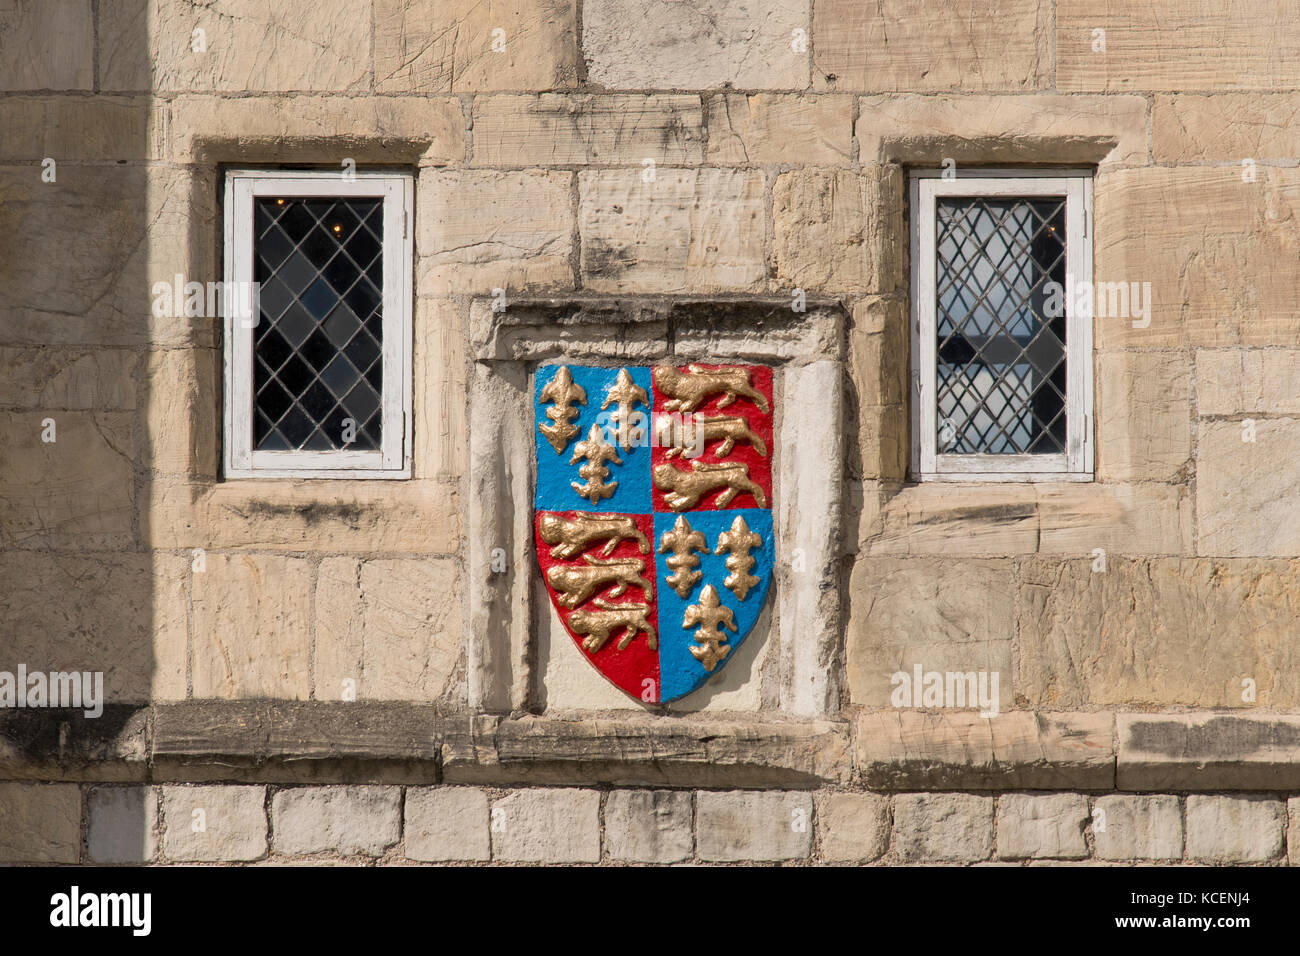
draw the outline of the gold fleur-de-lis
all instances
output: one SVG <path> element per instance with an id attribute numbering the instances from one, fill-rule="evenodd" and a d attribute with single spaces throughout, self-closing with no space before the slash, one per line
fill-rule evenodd
<path id="1" fill-rule="evenodd" d="M 711 584 L 705 586 L 701 594 L 700 604 L 687 607 L 683 621 L 683 628 L 700 625 L 692 639 L 703 646 L 688 648 L 692 654 L 710 673 L 731 650 L 726 633 L 719 632 L 719 627 L 726 628 L 734 632 L 738 631 L 732 610 L 721 604 L 717 590 Z"/>
<path id="2" fill-rule="evenodd" d="M 553 424 L 538 423 L 538 427 L 558 454 L 562 454 L 570 440 L 578 434 L 578 429 L 571 421 L 580 414 L 574 403 L 586 405 L 587 399 L 585 390 L 575 383 L 567 366 L 561 366 L 554 376 L 543 388 L 539 396 L 540 404 L 554 403 L 545 413 Z"/>
<path id="3" fill-rule="evenodd" d="M 613 403 L 616 409 L 610 416 L 617 430 L 618 442 L 626 452 L 644 441 L 645 431 L 643 427 L 632 427 L 631 422 L 635 414 L 634 409 L 638 403 L 650 407 L 649 398 L 645 390 L 635 383 L 626 367 L 620 370 L 615 384 L 611 386 L 601 407 L 602 411 Z"/>
<path id="4" fill-rule="evenodd" d="M 618 485 L 618 481 L 606 482 L 611 473 L 605 462 L 612 461 L 616 464 L 622 464 L 615 447 L 604 441 L 602 428 L 593 423 L 587 439 L 577 443 L 569 465 L 586 458 L 586 463 L 579 468 L 579 476 L 586 480 L 586 485 L 571 481 L 571 486 L 581 497 L 589 499 L 594 507 L 601 499 L 612 497 Z"/>
<path id="5" fill-rule="evenodd" d="M 662 534 L 658 554 L 672 553 L 664 562 L 674 572 L 664 578 L 681 598 L 687 598 L 695 584 L 702 580 L 702 572 L 694 569 L 699 567 L 701 559 L 693 551 L 708 553 L 708 543 L 703 533 L 694 530 L 683 515 L 679 515 L 672 530 Z"/>
<path id="6" fill-rule="evenodd" d="M 730 552 L 724 564 L 730 573 L 724 580 L 724 585 L 743 601 L 750 589 L 759 583 L 759 579 L 749 573 L 756 563 L 756 559 L 749 554 L 749 550 L 763 546 L 762 536 L 750 530 L 743 516 L 738 515 L 733 522 L 730 530 L 720 533 L 714 555 Z"/>

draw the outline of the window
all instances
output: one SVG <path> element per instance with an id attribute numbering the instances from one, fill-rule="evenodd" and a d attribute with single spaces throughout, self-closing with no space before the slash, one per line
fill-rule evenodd
<path id="1" fill-rule="evenodd" d="M 978 171 L 966 175 L 917 170 L 910 178 L 912 254 L 913 476 L 921 480 L 1089 480 L 1092 476 L 1092 329 L 1091 174 L 1086 172 Z"/>
<path id="2" fill-rule="evenodd" d="M 232 171 L 227 174 L 225 204 L 225 473 L 227 477 L 408 477 L 411 436 L 412 180 L 399 174 Z"/>

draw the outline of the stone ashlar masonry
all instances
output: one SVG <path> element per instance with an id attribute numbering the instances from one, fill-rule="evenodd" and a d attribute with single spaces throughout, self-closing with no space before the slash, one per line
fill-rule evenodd
<path id="1" fill-rule="evenodd" d="M 0 858 L 90 859 L 115 812 L 172 822 L 166 803 L 193 783 L 228 792 L 255 858 L 358 846 L 377 857 L 439 842 L 435 821 L 464 803 L 469 835 L 482 808 L 518 808 L 517 833 L 551 800 L 585 805 L 580 852 L 612 859 L 642 841 L 619 823 L 641 800 L 702 860 L 729 820 L 807 799 L 811 824 L 798 842 L 756 823 L 734 839 L 737 858 L 831 859 L 843 842 L 888 862 L 912 853 L 1006 860 L 1031 850 L 1102 858 L 1111 838 L 1172 859 L 1282 859 L 1285 800 L 1300 792 L 1298 611 L 1300 446 L 1300 126 L 1300 2 L 1178 0 L 1141 7 L 1117 0 L 914 0 L 518 0 L 509 4 L 453 0 L 17 0 L 0 7 L 0 668 L 103 670 L 113 712 L 93 731 L 65 715 L 0 714 Z M 723 695 L 686 717 L 617 709 L 593 677 L 523 715 L 472 714 L 467 679 L 468 553 L 470 327 L 474 307 L 499 287 L 514 301 L 579 296 L 662 303 L 688 296 L 733 303 L 805 290 L 845 311 L 841 648 L 831 661 L 841 705 L 822 722 L 783 721 L 768 694 Z M 157 280 L 220 278 L 220 177 L 225 166 L 305 164 L 335 169 L 345 159 L 417 175 L 413 479 L 399 482 L 220 481 L 220 321 L 152 316 L 149 291 Z M 1094 166 L 1096 279 L 1152 283 L 1150 323 L 1100 318 L 1095 330 L 1097 481 L 1084 484 L 923 485 L 908 482 L 906 170 L 950 159 L 969 165 Z M 1005 700 L 994 721 L 889 710 L 889 674 L 919 664 L 928 670 L 998 670 Z M 401 701 L 439 714 L 418 736 L 374 717 Z M 1103 772 L 1079 782 L 1068 743 L 1092 741 Z M 376 824 L 362 835 L 331 825 L 356 802 Z M 1138 820 L 1103 840 L 1090 813 L 1110 806 L 1108 820 Z M 249 715 L 280 702 L 307 708 L 276 724 Z M 414 760 L 425 769 L 392 780 L 390 763 Z M 310 783 L 390 790 L 275 790 Z M 503 835 L 495 860 L 527 852 Z M 355 680 L 357 703 L 338 704 L 344 680 Z M 300 779 L 326 763 L 329 780 Z"/>

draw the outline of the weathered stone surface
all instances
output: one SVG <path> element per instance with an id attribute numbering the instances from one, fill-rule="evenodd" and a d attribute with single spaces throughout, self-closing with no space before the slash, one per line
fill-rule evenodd
<path id="1" fill-rule="evenodd" d="M 597 791 L 577 789 L 532 789 L 516 791 L 494 801 L 492 809 L 492 843 L 493 859 L 502 861 L 564 863 L 569 862 L 598 862 L 601 856 L 599 814 L 600 795 Z"/>
<path id="2" fill-rule="evenodd" d="M 139 863 L 155 861 L 158 849 L 158 794 L 153 787 L 126 787 L 98 788 L 92 791 L 87 800 L 89 858 L 96 863 Z"/>
<path id="3" fill-rule="evenodd" d="M 152 107 L 147 97 L 41 95 L 37 96 L 9 96 L 0 101 L 0 126 L 6 129 L 6 137 L 0 145 L 0 161 L 41 161 L 50 156 L 58 163 L 104 159 L 139 160 L 164 158 L 164 113 L 162 107 Z"/>
<path id="4" fill-rule="evenodd" d="M 1063 90 L 1166 90 L 1273 87 L 1288 88 L 1300 86 L 1300 41 L 1290 29 L 1300 11 L 1292 0 L 1265 8 L 1237 2 L 1226 7 L 1208 0 L 1183 0 L 1158 6 L 1133 5 L 1122 0 L 1060 0 L 1056 6 L 1056 55 L 1057 85 Z M 1097 28 L 1105 29 L 1105 50 L 1096 50 Z"/>
<path id="5" fill-rule="evenodd" d="M 350 557 L 326 558 L 320 565 L 316 583 L 315 622 L 315 686 L 318 699 L 342 700 L 345 687 L 355 692 L 355 699 L 436 701 L 444 692 L 461 652 L 461 591 L 459 570 L 453 559 L 380 559 L 361 561 Z"/>
<path id="6" fill-rule="evenodd" d="M 1292 345 L 1300 333 L 1300 313 L 1293 291 L 1300 282 L 1300 256 L 1296 256 L 1296 224 L 1300 209 L 1300 169 L 1259 166 L 1254 182 L 1244 182 L 1241 168 L 1233 166 L 1126 169 L 1100 173 L 1095 186 L 1096 235 L 1107 237 L 1096 245 L 1095 278 L 1100 282 L 1151 283 L 1149 311 L 1145 317 L 1096 317 L 1096 340 L 1099 348 L 1258 345 Z"/>
<path id="7" fill-rule="evenodd" d="M 1214 556 L 1300 556 L 1300 531 L 1290 519 L 1294 498 L 1300 491 L 1300 419 L 1281 418 L 1256 421 L 1201 421 L 1198 428 L 1197 471 L 1198 554 Z"/>
<path id="8" fill-rule="evenodd" d="M 435 788 L 410 788 L 406 791 L 404 837 L 404 855 L 409 859 L 431 862 L 458 861 L 488 861 L 491 857 L 488 796 L 484 791 L 467 787 L 439 787 Z"/>
<path id="9" fill-rule="evenodd" d="M 419 280 L 422 292 L 440 296 L 491 293 L 494 287 L 513 291 L 523 287 L 570 287 L 574 281 L 570 263 L 573 223 L 572 173 L 564 172 L 503 172 L 477 171 L 426 171 L 421 174 L 416 198 L 423 214 L 418 218 Z"/>
<path id="10" fill-rule="evenodd" d="M 869 503 L 864 496 L 859 523 L 859 550 L 870 555 L 942 555 L 975 557 L 1035 553 L 1090 555 L 1098 548 L 1125 554 L 1186 554 L 1192 548 L 1190 496 L 1186 489 L 1155 484 L 1037 483 L 1020 485 L 964 487 L 951 483 L 925 483 L 898 488 L 876 483 Z"/>
<path id="11" fill-rule="evenodd" d="M 421 478 L 455 479 L 464 474 L 468 450 L 467 429 L 465 336 L 461 312 L 456 303 L 448 300 L 420 298 L 417 302 L 415 320 L 415 345 L 413 359 L 416 382 L 427 383 L 427 387 L 417 388 L 414 395 L 415 437 L 414 473 Z"/>
<path id="12" fill-rule="evenodd" d="M 1010 706 L 1012 688 L 1011 649 L 1015 631 L 1015 571 L 1011 561 L 945 561 L 938 559 L 862 559 L 854 564 L 849 592 L 857 598 L 851 602 L 845 641 L 845 663 L 852 703 L 869 706 L 890 706 L 893 692 L 892 674 L 906 671 L 910 688 L 913 666 L 920 665 L 923 671 L 998 672 L 998 709 Z M 909 695 L 909 708 L 922 706 Z M 965 705 L 979 709 L 977 699 Z"/>
<path id="13" fill-rule="evenodd" d="M 725 86 L 743 90 L 808 88 L 809 0 L 698 0 L 689 4 L 668 4 L 655 0 L 585 0 L 582 9 L 582 37 L 589 81 L 613 89 L 702 89 Z M 804 30 L 804 43 L 797 43 L 794 30 Z"/>
<path id="14" fill-rule="evenodd" d="M 291 156 L 340 164 L 345 157 L 353 159 L 361 169 L 367 163 L 418 163 L 422 165 L 461 164 L 465 158 L 466 121 L 460 101 L 453 97 L 343 97 L 314 95 L 226 97 L 184 93 L 171 101 L 169 111 L 173 155 L 182 162 L 226 162 L 234 155 L 247 162 L 283 160 Z"/>
<path id="15" fill-rule="evenodd" d="M 1288 862 L 1292 865 L 1300 865 L 1300 797 L 1293 797 L 1288 800 Z"/>
<path id="16" fill-rule="evenodd" d="M 0 551 L 0 574 L 6 583 L 0 591 L 0 631 L 6 635 L 2 669 L 11 671 L 22 662 L 32 671 L 103 672 L 103 694 L 108 703 L 143 702 L 155 694 L 175 694 L 174 648 L 181 647 L 180 692 L 184 692 L 185 607 L 183 593 L 183 563 L 160 555 L 156 563 L 144 554 L 79 555 L 34 551 Z"/>
<path id="17" fill-rule="evenodd" d="M 1018 695 L 1035 707 L 1174 705 L 1201 707 L 1243 706 L 1243 677 L 1257 681 L 1259 706 L 1278 708 L 1300 707 L 1300 652 L 1288 638 L 1296 612 L 1290 590 L 1296 567 L 1295 562 L 1192 559 L 1127 559 L 1111 554 L 1104 572 L 1093 570 L 1094 560 L 1025 562 L 1021 569 Z"/>
<path id="18" fill-rule="evenodd" d="M 837 165 L 847 163 L 852 156 L 853 104 L 849 96 L 722 93 L 708 99 L 708 158 L 710 163 L 729 165 L 759 165 L 793 163 L 805 165 Z"/>
<path id="19" fill-rule="evenodd" d="M 861 715 L 855 731 L 855 763 L 867 786 L 882 789 L 1055 789 L 1112 789 L 1115 784 L 1114 716 L 1106 712 L 1086 714 L 1012 712 L 990 721 L 971 712 L 924 713 L 913 711 L 885 711 Z"/>
<path id="20" fill-rule="evenodd" d="M 614 790 L 607 797 L 605 811 L 605 845 L 610 859 L 637 862 L 667 864 L 689 859 L 693 853 L 692 814 L 692 794 L 683 791 L 631 790 Z"/>
<path id="21" fill-rule="evenodd" d="M 0 816 L 6 823 L 0 830 L 0 861 L 7 863 L 47 864 L 52 863 L 77 863 L 80 857 L 82 799 L 79 786 L 69 784 L 52 784 L 0 782 Z"/>
<path id="22" fill-rule="evenodd" d="M 866 96 L 859 99 L 859 117 L 854 130 L 863 162 L 911 163 L 938 166 L 944 158 L 958 163 L 1027 162 L 1122 164 L 1144 164 L 1147 159 L 1147 103 L 1139 96 L 1063 96 L 1051 94 L 1003 96 L 973 95 L 928 96 L 912 94 Z"/>
<path id="23" fill-rule="evenodd" d="M 997 815 L 997 845 L 999 859 L 1083 859 L 1089 855 L 1082 830 L 1089 818 L 1087 799 L 1081 794 L 1062 793 L 1046 795 L 1008 794 L 998 798 Z"/>
<path id="24" fill-rule="evenodd" d="M 1247 157 L 1259 161 L 1290 160 L 1300 153 L 1300 137 L 1292 120 L 1300 106 L 1300 98 L 1294 93 L 1253 92 L 1208 94 L 1181 93 L 1156 95 L 1152 106 L 1153 152 L 1155 161 L 1165 163 L 1227 161 L 1239 164 Z"/>
<path id="25" fill-rule="evenodd" d="M 207 554 L 205 571 L 192 574 L 193 637 L 192 688 L 195 697 L 242 698 L 275 697 L 304 700 L 309 694 L 309 645 L 311 570 L 307 560 L 277 555 L 253 554 Z"/>
<path id="26" fill-rule="evenodd" d="M 909 334 L 907 320 L 907 301 L 903 298 L 872 296 L 860 300 L 854 305 L 853 322 L 849 335 L 849 367 L 852 378 L 851 400 L 846 403 L 848 435 L 847 460 L 849 474 L 855 477 L 891 479 L 901 481 L 906 478 L 910 455 L 910 424 L 907 412 Z"/>
<path id="27" fill-rule="evenodd" d="M 20 347 L 16 348 L 0 348 L 0 367 L 6 368 L 6 375 L 0 383 L 0 405 L 20 408 L 105 410 L 134 408 L 136 401 L 136 374 L 140 358 L 136 352 L 123 349 L 88 350 L 83 348 Z"/>
<path id="28" fill-rule="evenodd" d="M 152 89 L 163 91 L 207 90 L 230 91 L 358 91 L 370 88 L 370 17 L 360 14 L 352 0 L 313 0 L 309 3 L 267 5 L 259 0 L 225 0 L 219 8 L 197 7 L 188 0 L 158 0 L 150 5 L 146 19 L 144 6 L 137 3 L 109 3 L 101 10 L 99 27 L 101 88 L 111 91 Z"/>
<path id="29" fill-rule="evenodd" d="M 1099 355 L 1096 404 L 1101 411 L 1096 426 L 1097 474 L 1104 481 L 1176 480 L 1187 466 L 1191 453 L 1191 377 L 1188 354 L 1182 350 L 1104 352 Z"/>
<path id="30" fill-rule="evenodd" d="M 1285 790 L 1300 787 L 1300 717 L 1284 715 L 1205 713 L 1179 714 L 1150 714 L 1130 713 L 1117 716 L 1118 757 L 1117 766 L 1117 786 L 1123 789 L 1168 790 Z M 1241 685 L 1234 680 L 1235 689 L 1241 691 Z M 1261 694 L 1260 703 L 1268 706 Z"/>
<path id="31" fill-rule="evenodd" d="M 887 254 L 886 249 L 902 243 L 902 234 L 889 235 L 888 226 L 892 219 L 882 211 L 882 168 L 872 166 L 860 173 L 846 170 L 805 169 L 780 174 L 773 187 L 774 247 L 777 275 L 782 288 L 796 287 L 818 292 L 877 291 L 885 286 L 880 267 Z"/>
<path id="32" fill-rule="evenodd" d="M 698 96 L 660 94 L 594 95 L 541 94 L 476 97 L 474 111 L 474 164 L 483 166 L 632 165 L 641 168 L 648 159 L 656 165 L 697 165 L 703 160 L 703 114 Z"/>
<path id="33" fill-rule="evenodd" d="M 44 0 L 38 3 L 8 3 L 0 13 L 0 90 L 92 89 L 94 81 L 94 54 L 95 42 L 92 3 L 88 0 Z"/>
<path id="34" fill-rule="evenodd" d="M 1279 415 L 1300 415 L 1300 349 L 1205 349 L 1195 351 L 1197 411 L 1202 415 L 1272 414 Z"/>
<path id="35" fill-rule="evenodd" d="M 256 860 L 267 854 L 266 787 L 245 786 L 163 786 L 162 791 L 163 818 L 165 822 L 162 840 L 163 853 L 165 860 L 184 862 L 216 861 L 229 862 Z"/>
<path id="36" fill-rule="evenodd" d="M 506 3 L 476 3 L 463 0 L 376 0 L 374 14 L 375 87 L 378 92 L 425 92 L 554 89 L 576 85 L 578 75 L 575 3 L 571 0 L 528 0 Z"/>
<path id="37" fill-rule="evenodd" d="M 1179 797 L 1172 795 L 1115 795 L 1100 796 L 1095 802 L 1092 823 L 1096 857 L 1108 860 L 1179 860 L 1183 853 L 1183 816 Z"/>
<path id="38" fill-rule="evenodd" d="M 993 850 L 993 798 L 968 794 L 948 793 L 906 793 L 894 797 L 892 848 L 902 862 L 954 861 L 973 862 L 987 859 Z"/>
<path id="39" fill-rule="evenodd" d="M 292 854 L 335 853 L 347 856 L 378 856 L 401 839 L 401 790 L 397 787 L 369 786 L 291 788 L 277 792 L 272 799 L 273 849 L 276 853 Z"/>
<path id="40" fill-rule="evenodd" d="M 326 482 L 256 479 L 221 482 L 180 480 L 156 481 L 149 486 L 149 539 L 154 547 L 186 549 L 279 549 L 295 551 L 453 553 L 459 544 L 460 524 L 457 489 L 453 482 L 432 480 L 388 481 L 353 480 Z"/>
<path id="41" fill-rule="evenodd" d="M 1012 0 L 999 4 L 996 14 L 975 0 L 959 0 L 938 11 L 926 0 L 888 0 L 867 6 L 854 0 L 820 0 L 815 4 L 812 39 L 814 88 L 868 91 L 969 89 L 974 90 L 1028 90 L 1047 86 L 1051 77 L 1050 26 L 1053 6 L 1042 0 Z"/>
<path id="42" fill-rule="evenodd" d="M 820 857 L 827 862 L 869 862 L 883 855 L 887 846 L 890 823 L 888 798 L 875 794 L 840 792 L 831 792 L 820 795 L 817 805 L 817 828 L 821 849 Z"/>
<path id="43" fill-rule="evenodd" d="M 810 855 L 813 843 L 813 808 L 811 794 L 801 792 L 703 791 L 697 794 L 696 843 L 699 858 L 708 861 L 771 861 L 805 859 Z"/>
<path id="44" fill-rule="evenodd" d="M 134 506 L 134 414 L 115 412 L 27 411 L 0 413 L 0 445 L 6 452 L 0 459 L 0 534 L 11 546 L 104 548 L 124 546 L 133 540 L 132 521 Z"/>
<path id="45" fill-rule="evenodd" d="M 1253 796 L 1227 796 L 1192 794 L 1187 797 L 1187 853 L 1190 859 L 1234 863 L 1267 861 L 1277 858 L 1284 850 L 1283 830 L 1286 820 L 1286 804 L 1279 799 Z"/>
<path id="46" fill-rule="evenodd" d="M 653 292 L 670 293 L 762 290 L 766 275 L 763 248 L 763 179 L 760 172 L 713 169 L 656 169 L 653 181 L 645 182 L 639 169 L 583 172 L 579 174 L 581 251 L 581 267 L 585 286 L 597 292 Z"/>
<path id="47" fill-rule="evenodd" d="M 150 351 L 145 368 L 147 404 L 146 417 L 148 431 L 144 457 L 148 468 L 160 474 L 191 474 L 215 478 L 218 470 L 218 447 L 219 429 L 212 427 L 213 417 L 220 403 L 221 355 L 217 350 L 199 349 L 178 349 Z"/>

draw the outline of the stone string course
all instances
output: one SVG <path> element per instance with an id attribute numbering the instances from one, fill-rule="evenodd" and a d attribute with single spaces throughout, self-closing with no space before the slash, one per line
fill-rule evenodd
<path id="1" fill-rule="evenodd" d="M 560 788 L 495 789 L 457 786 L 79 785 L 0 782 L 0 863 L 206 863 L 271 864 L 304 861 L 395 865 L 425 863 L 520 864 L 637 864 L 726 863 L 1031 865 L 1037 862 L 1300 865 L 1300 796 L 1249 794 L 1089 794 L 1076 792 L 916 793 Z"/>

